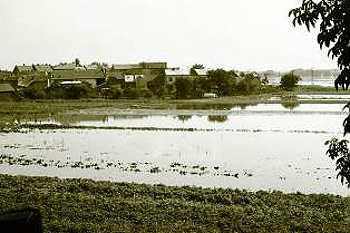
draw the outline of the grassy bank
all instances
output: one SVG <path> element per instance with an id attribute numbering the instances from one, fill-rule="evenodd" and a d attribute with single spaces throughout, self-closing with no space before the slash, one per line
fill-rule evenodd
<path id="1" fill-rule="evenodd" d="M 284 194 L 280 192 L 259 192 L 253 193 L 245 191 L 226 189 L 211 189 L 188 187 L 170 187 L 159 185 L 149 185 L 103 182 L 80 179 L 66 179 L 0 175 L 0 199 L 1 207 L 15 206 L 24 204 L 38 207 L 42 213 L 44 232 L 186 232 L 345 232 L 349 232 L 350 222 L 350 198 L 328 195 Z"/>
<path id="2" fill-rule="evenodd" d="M 193 109 L 222 109 L 226 106 L 238 105 L 252 105 L 262 103 L 280 103 L 282 100 L 275 99 L 271 99 L 271 97 L 291 98 L 294 96 L 302 94 L 350 94 L 348 91 L 342 91 L 336 92 L 333 88 L 329 87 L 305 86 L 300 86 L 294 91 L 290 92 L 282 91 L 274 93 L 266 94 L 243 96 L 239 96 L 205 99 L 187 99 L 183 100 L 171 99 L 159 99 L 155 98 L 147 99 L 120 99 L 116 100 L 96 99 L 64 100 L 57 99 L 47 100 L 24 100 L 16 102 L 14 101 L 0 101 L 0 116 L 8 115 L 21 116 L 25 116 L 31 114 L 43 115 L 72 110 L 94 108 L 104 108 L 109 107 L 125 109 L 130 108 L 138 109 L 142 108 L 159 109 L 184 109 L 188 108 Z M 300 103 L 317 103 L 321 100 L 304 100 Z"/>

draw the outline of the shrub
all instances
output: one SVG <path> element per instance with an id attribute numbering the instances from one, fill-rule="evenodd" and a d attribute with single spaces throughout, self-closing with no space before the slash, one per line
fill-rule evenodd
<path id="1" fill-rule="evenodd" d="M 161 75 L 159 75 L 155 78 L 147 83 L 147 86 L 151 92 L 155 95 L 159 97 L 162 97 L 164 95 L 165 91 L 165 75 L 163 74 Z"/>
<path id="2" fill-rule="evenodd" d="M 38 89 L 34 88 L 26 88 L 21 91 L 21 93 L 23 96 L 23 97 L 31 99 L 41 99 L 45 98 L 45 91 L 43 90 Z"/>
<path id="3" fill-rule="evenodd" d="M 104 97 L 104 98 L 111 99 L 118 99 L 122 97 L 122 91 L 118 88 L 114 88 L 110 87 L 112 88 L 104 88 L 100 90 L 100 95 Z"/>
<path id="4" fill-rule="evenodd" d="M 83 82 L 82 84 L 74 85 L 68 85 L 64 86 L 60 85 L 55 85 L 48 88 L 47 87 L 46 93 L 46 97 L 49 98 L 54 98 L 73 99 L 88 98 L 93 92 L 93 90 L 90 85 L 90 84 Z"/>
<path id="5" fill-rule="evenodd" d="M 280 85 L 284 90 L 291 91 L 295 88 L 297 84 L 301 79 L 299 75 L 292 72 L 291 72 L 287 74 L 286 74 L 281 77 Z"/>
<path id="6" fill-rule="evenodd" d="M 139 91 L 135 88 L 128 88 L 124 89 L 124 97 L 127 98 L 134 99 L 139 97 Z"/>
<path id="7" fill-rule="evenodd" d="M 193 83 L 190 79 L 186 78 L 179 78 L 175 80 L 176 94 L 176 98 L 179 99 L 185 99 L 191 97 L 193 90 Z"/>
<path id="8" fill-rule="evenodd" d="M 145 89 L 140 89 L 138 90 L 139 94 L 139 97 L 150 98 L 154 95 L 153 94 L 151 90 Z"/>

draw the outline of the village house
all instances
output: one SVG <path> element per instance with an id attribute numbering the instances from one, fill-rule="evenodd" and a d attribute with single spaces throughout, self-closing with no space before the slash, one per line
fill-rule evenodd
<path id="1" fill-rule="evenodd" d="M 193 76 L 191 74 L 191 69 L 184 69 L 176 68 L 172 68 L 170 69 L 166 69 L 165 71 L 166 81 L 166 85 L 174 85 L 176 80 L 180 78 L 193 78 Z"/>
<path id="2" fill-rule="evenodd" d="M 174 85 L 176 80 L 180 78 L 188 78 L 192 79 L 200 77 L 204 78 L 208 77 L 208 69 L 186 69 L 174 68 L 170 68 L 172 69 L 167 69 L 165 70 L 166 80 L 166 85 Z"/>
<path id="3" fill-rule="evenodd" d="M 164 75 L 167 64 L 166 62 L 143 62 L 135 64 L 117 64 L 113 65 L 107 72 L 107 83 L 114 83 L 122 88 L 129 87 L 139 88 L 137 89 L 148 88 L 147 83 L 155 78 L 160 75 Z"/>
<path id="4" fill-rule="evenodd" d="M 209 69 L 204 68 L 202 69 L 193 69 L 194 73 L 195 76 L 198 77 L 203 78 L 207 78 L 208 76 L 208 72 L 211 70 Z"/>
<path id="5" fill-rule="evenodd" d="M 17 92 L 15 82 L 12 81 L 14 80 L 8 79 L 0 79 L 0 101 L 12 99 L 16 97 L 17 96 Z"/>
<path id="6" fill-rule="evenodd" d="M 63 70 L 63 71 L 68 70 L 78 70 L 85 69 L 85 67 L 75 65 L 77 64 L 73 62 L 74 63 L 65 63 L 56 65 L 52 67 L 54 71 Z"/>
<path id="7" fill-rule="evenodd" d="M 13 73 L 17 78 L 17 84 L 19 89 L 25 89 L 32 88 L 36 90 L 43 89 L 45 89 L 47 85 L 48 78 L 52 75 L 52 71 L 53 71 L 51 66 L 46 64 L 42 65 L 40 64 L 34 65 L 34 64 L 29 66 L 24 64 L 22 66 L 18 65 L 14 67 Z"/>
<path id="8" fill-rule="evenodd" d="M 185 78 L 207 77 L 208 69 L 187 69 L 173 68 L 169 69 L 166 62 L 143 62 L 131 64 L 115 64 L 110 67 L 112 68 L 102 67 L 98 64 L 82 65 L 73 62 L 71 63 L 63 63 L 53 66 L 47 64 L 27 65 L 19 65 L 14 68 L 14 73 L 18 80 L 18 87 L 21 89 L 33 88 L 37 90 L 53 86 L 79 85 L 87 82 L 93 88 L 105 88 L 114 87 L 123 89 L 127 88 L 148 89 L 149 82 L 159 76 L 166 77 L 166 86 L 173 86 L 177 78 Z"/>
<path id="9" fill-rule="evenodd" d="M 44 76 L 21 76 L 17 79 L 19 89 L 25 89 L 29 88 L 38 89 L 44 89 L 48 86 L 47 85 L 48 78 Z"/>
<path id="10" fill-rule="evenodd" d="M 106 78 L 104 72 L 98 69 L 91 69 L 89 70 L 83 69 L 79 70 L 54 70 L 53 72 L 53 76 L 49 78 L 47 86 L 49 87 L 55 85 L 75 85 L 85 83 L 83 82 L 90 84 L 91 88 L 95 88 L 102 84 L 106 82 Z"/>
<path id="11" fill-rule="evenodd" d="M 33 65 L 28 65 L 22 64 L 24 65 L 16 65 L 13 70 L 14 75 L 18 76 L 23 75 L 21 76 L 25 75 L 25 76 L 29 75 L 33 75 L 34 72 Z"/>
<path id="12" fill-rule="evenodd" d="M 48 75 L 52 74 L 53 70 L 51 66 L 49 65 L 41 65 L 37 64 L 39 65 L 34 65 L 33 67 L 35 72 L 40 75 L 48 76 Z"/>

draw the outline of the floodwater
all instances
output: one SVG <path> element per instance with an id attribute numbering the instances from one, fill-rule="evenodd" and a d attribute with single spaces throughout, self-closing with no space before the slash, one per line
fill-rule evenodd
<path id="1" fill-rule="evenodd" d="M 286 108 L 279 104 L 261 104 L 242 108 L 234 108 L 216 111 L 198 111 L 184 110 L 178 111 L 156 110 L 130 110 L 108 115 L 99 115 L 100 110 L 87 115 L 75 115 L 70 120 L 62 116 L 56 116 L 49 119 L 40 119 L 28 123 L 88 126 L 98 126 L 93 129 L 85 128 L 37 130 L 24 129 L 19 132 L 0 133 L 0 172 L 8 174 L 43 175 L 63 177 L 80 177 L 104 180 L 146 183 L 160 183 L 168 185 L 190 185 L 212 187 L 244 188 L 252 191 L 259 190 L 280 190 L 285 192 L 326 193 L 349 195 L 350 189 L 337 182 L 334 162 L 325 155 L 327 148 L 323 143 L 333 137 L 342 138 L 342 122 L 347 113 L 341 111 L 344 104 L 302 104 L 293 108 Z"/>

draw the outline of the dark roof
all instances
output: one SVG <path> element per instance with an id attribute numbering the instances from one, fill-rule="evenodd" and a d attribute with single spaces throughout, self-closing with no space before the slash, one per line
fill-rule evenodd
<path id="1" fill-rule="evenodd" d="M 165 62 L 140 62 L 142 63 L 132 64 L 116 64 L 112 65 L 112 69 L 117 70 L 122 70 L 139 69 L 166 69 L 167 67 L 167 63 Z"/>
<path id="2" fill-rule="evenodd" d="M 9 92 L 15 91 L 15 89 L 8 83 L 0 83 L 0 93 Z"/>
<path id="3" fill-rule="evenodd" d="M 117 70 L 122 70 L 137 69 L 141 69 L 144 67 L 140 64 L 114 64 L 113 66 L 112 64 L 112 69 Z"/>
<path id="4" fill-rule="evenodd" d="M 73 79 L 83 77 L 102 77 L 105 75 L 99 70 L 55 70 L 52 72 L 55 78 L 60 78 L 60 77 Z"/>
<path id="5" fill-rule="evenodd" d="M 19 77 L 18 80 L 18 86 L 21 87 L 25 87 L 25 88 L 29 87 L 32 83 L 37 82 L 46 82 L 47 80 L 48 79 L 43 77 L 37 76 L 25 76 L 23 77 Z"/>
<path id="6" fill-rule="evenodd" d="M 29 72 L 33 70 L 33 67 L 31 66 L 21 65 L 23 66 L 15 66 L 17 67 L 19 72 Z"/>
<path id="7" fill-rule="evenodd" d="M 142 68 L 151 69 L 166 69 L 167 67 L 167 63 L 165 62 L 141 62 L 143 63 L 139 63 L 144 67 Z"/>
<path id="8" fill-rule="evenodd" d="M 53 69 L 56 70 L 75 70 L 76 66 L 76 64 L 74 63 L 67 63 L 69 64 L 64 64 L 53 66 Z"/>
<path id="9" fill-rule="evenodd" d="M 35 65 L 35 67 L 36 71 L 41 72 L 52 72 L 52 69 L 50 65 Z"/>
<path id="10" fill-rule="evenodd" d="M 166 69 L 165 72 L 166 76 L 189 76 L 191 75 L 190 70 L 191 69 Z"/>
<path id="11" fill-rule="evenodd" d="M 8 80 L 15 79 L 15 78 L 12 74 L 12 72 L 8 71 L 0 71 L 0 80 Z"/>

